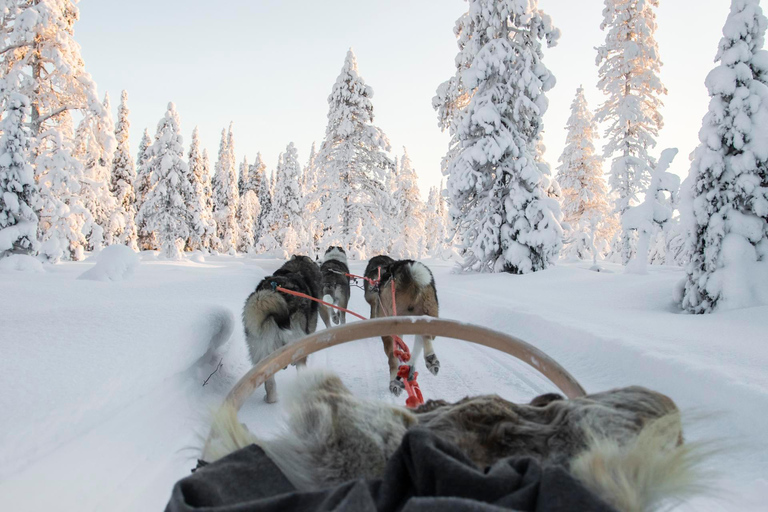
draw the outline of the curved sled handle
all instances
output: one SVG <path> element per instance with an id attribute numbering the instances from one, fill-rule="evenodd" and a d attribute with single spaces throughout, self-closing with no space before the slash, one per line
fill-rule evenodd
<path id="1" fill-rule="evenodd" d="M 235 411 L 239 411 L 243 404 L 258 387 L 281 369 L 317 351 L 347 342 L 392 334 L 405 335 L 429 335 L 464 340 L 496 349 L 516 357 L 536 369 L 553 383 L 569 398 L 583 397 L 586 393 L 576 379 L 559 364 L 539 349 L 520 339 L 503 333 L 475 325 L 430 317 L 387 317 L 346 324 L 314 333 L 286 346 L 275 352 L 255 366 L 237 382 L 226 398 L 226 403 L 234 407 Z"/>

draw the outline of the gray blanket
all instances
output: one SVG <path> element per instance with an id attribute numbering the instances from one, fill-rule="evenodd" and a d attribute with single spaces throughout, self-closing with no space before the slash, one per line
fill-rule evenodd
<path id="1" fill-rule="evenodd" d="M 616 511 L 587 490 L 562 467 L 541 465 L 529 458 L 506 458 L 481 472 L 455 446 L 442 440 L 426 429 L 414 428 L 406 434 L 398 451 L 391 457 L 382 479 L 349 481 L 332 488 L 311 492 L 298 492 L 259 447 L 253 444 L 199 470 L 175 484 L 166 512 L 208 511 L 212 512 L 331 511 L 357 512 L 380 511 L 434 511 L 439 512 L 516 510 L 521 511 L 554 512 L 558 511 L 611 512 Z"/>

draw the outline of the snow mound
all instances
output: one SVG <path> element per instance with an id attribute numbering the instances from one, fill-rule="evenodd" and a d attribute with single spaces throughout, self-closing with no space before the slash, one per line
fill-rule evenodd
<path id="1" fill-rule="evenodd" d="M 36 272 L 44 272 L 44 270 L 41 262 L 35 258 L 29 255 L 13 254 L 1 259 L 0 260 L 0 271 L 13 271 Z"/>
<path id="2" fill-rule="evenodd" d="M 205 263 L 205 259 L 204 255 L 201 251 L 197 250 L 199 251 L 195 251 L 188 256 L 189 261 L 191 261 L 197 263 Z"/>
<path id="3" fill-rule="evenodd" d="M 113 245 L 105 248 L 98 255 L 96 265 L 79 276 L 78 279 L 102 281 L 119 281 L 130 277 L 133 273 L 140 260 L 138 254 L 129 247 L 122 245 Z"/>
<path id="4" fill-rule="evenodd" d="M 155 250 L 143 250 L 140 254 L 140 259 L 143 261 L 157 261 L 159 258 L 160 252 Z"/>

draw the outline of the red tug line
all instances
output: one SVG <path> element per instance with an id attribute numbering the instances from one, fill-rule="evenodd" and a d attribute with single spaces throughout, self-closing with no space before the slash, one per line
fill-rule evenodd
<path id="1" fill-rule="evenodd" d="M 406 364 L 410 359 L 411 355 L 408 347 L 400 337 L 396 335 L 391 335 L 395 343 L 394 354 L 400 362 L 397 375 L 403 383 L 408 397 L 406 400 L 406 406 L 410 408 L 414 408 L 424 403 L 423 396 L 417 381 L 418 373 L 414 371 L 411 379 L 411 366 Z M 367 320 L 367 318 L 352 311 L 316 298 L 303 293 L 287 289 L 272 283 L 273 289 L 282 292 L 317 302 L 326 306 L 346 312 L 362 320 Z M 362 279 L 368 282 L 371 286 L 378 287 L 380 283 L 381 275 L 381 267 L 379 267 L 379 278 L 374 280 L 364 276 L 358 276 L 353 274 L 345 273 L 346 276 L 355 279 Z M 391 316 L 397 316 L 395 285 L 395 281 L 391 279 L 392 307 L 393 311 Z"/>

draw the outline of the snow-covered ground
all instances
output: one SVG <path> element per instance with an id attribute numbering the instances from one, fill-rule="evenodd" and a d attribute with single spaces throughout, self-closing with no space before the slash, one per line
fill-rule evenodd
<path id="1" fill-rule="evenodd" d="M 189 473 L 206 430 L 207 416 L 249 366 L 239 317 L 242 304 L 259 280 L 282 263 L 276 260 L 220 256 L 178 263 L 158 260 L 145 252 L 139 265 L 114 256 L 102 259 L 102 270 L 92 261 L 45 266 L 43 272 L 23 263 L 0 267 L 0 509 L 13 511 L 62 510 L 161 510 L 175 481 Z M 684 411 L 687 440 L 714 440 L 724 449 L 709 464 L 720 469 L 721 497 L 696 499 L 686 510 L 762 510 L 768 499 L 768 445 L 763 435 L 768 424 L 768 306 L 697 316 L 680 314 L 672 302 L 672 291 L 683 271 L 670 267 L 652 267 L 647 275 L 629 275 L 608 264 L 606 273 L 589 271 L 587 263 L 563 263 L 549 270 L 526 276 L 452 274 L 450 262 L 426 261 L 435 274 L 442 316 L 483 325 L 521 337 L 548 353 L 568 369 L 590 393 L 637 383 L 670 395 Z M 455 400 L 469 394 L 494 393 L 519 402 L 555 388 L 544 378 L 509 356 L 456 340 L 437 339 L 435 347 L 442 364 L 439 377 L 422 370 L 420 384 L 425 396 Z M 380 340 L 371 339 L 328 349 L 310 357 L 310 365 L 335 369 L 355 392 L 363 396 L 398 403 L 387 391 L 388 371 Z M 281 406 L 264 404 L 260 389 L 242 410 L 241 417 L 255 433 L 268 436 L 280 426 Z M 368 315 L 361 291 L 353 288 L 350 308 Z M 278 393 L 297 374 L 291 367 L 278 375 Z M 89 270 L 89 276 L 117 276 L 122 280 L 77 279 Z M 352 262 L 352 272 L 361 273 L 364 262 Z M 221 362 L 221 368 L 202 385 Z"/>

